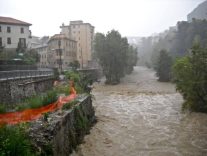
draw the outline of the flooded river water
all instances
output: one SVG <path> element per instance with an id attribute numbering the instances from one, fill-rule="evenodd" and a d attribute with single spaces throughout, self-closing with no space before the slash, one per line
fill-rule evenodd
<path id="1" fill-rule="evenodd" d="M 95 85 L 93 92 L 95 99 L 93 103 L 95 108 L 98 121 L 96 125 L 91 129 L 90 134 L 85 137 L 84 141 L 72 155 L 73 156 L 207 156 L 207 114 L 197 113 L 181 113 L 181 107 L 183 100 L 181 95 L 175 90 L 175 86 L 170 83 L 158 83 L 153 70 L 142 67 L 136 67 L 133 73 L 123 78 L 121 84 L 112 86 L 106 85 L 102 82 Z"/>

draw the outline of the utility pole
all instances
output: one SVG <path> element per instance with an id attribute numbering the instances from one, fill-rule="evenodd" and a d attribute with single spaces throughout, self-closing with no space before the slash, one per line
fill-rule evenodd
<path id="1" fill-rule="evenodd" d="M 81 66 L 83 70 L 83 59 L 82 48 L 81 49 Z"/>
<path id="2" fill-rule="evenodd" d="M 60 58 L 59 63 L 60 74 L 61 72 L 62 74 L 62 58 L 61 60 L 62 53 L 62 49 L 60 48 L 61 46 L 61 39 L 59 39 L 58 42 L 59 50 L 58 48 Z"/>

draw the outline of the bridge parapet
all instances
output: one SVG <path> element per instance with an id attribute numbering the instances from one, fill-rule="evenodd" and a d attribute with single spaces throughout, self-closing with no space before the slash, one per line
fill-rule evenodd
<path id="1" fill-rule="evenodd" d="M 20 73 L 14 72 L 13 74 L 9 73 L 5 79 L 5 75 L 1 80 L 0 78 L 0 105 L 5 103 L 7 108 L 11 108 L 20 102 L 24 99 L 44 92 L 51 89 L 53 86 L 54 79 L 53 72 L 51 71 L 41 71 L 31 72 L 31 71 L 25 74 L 24 72 Z"/>
<path id="2" fill-rule="evenodd" d="M 5 71 L 0 71 L 0 81 L 10 80 L 19 79 L 31 78 L 36 77 L 52 77 L 54 75 L 53 70 L 49 69 L 45 69 L 43 70 L 21 70 Z"/>

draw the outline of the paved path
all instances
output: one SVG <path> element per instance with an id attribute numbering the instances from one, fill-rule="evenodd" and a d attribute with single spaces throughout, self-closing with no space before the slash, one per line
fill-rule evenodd
<path id="1" fill-rule="evenodd" d="M 182 96 L 178 93 L 176 93 L 174 85 L 169 83 L 161 83 L 156 80 L 155 74 L 152 70 L 142 67 L 136 67 L 134 72 L 130 75 L 125 77 L 119 85 L 111 86 L 107 86 L 102 83 L 100 84 L 96 84 L 93 93 L 95 97 L 94 105 L 96 110 L 96 115 L 98 118 L 98 123 L 91 129 L 91 133 L 85 137 L 84 143 L 78 147 L 78 150 L 71 156 L 203 156 L 207 155 L 207 114 L 196 113 L 186 114 L 181 113 L 181 105 L 183 101 Z"/>

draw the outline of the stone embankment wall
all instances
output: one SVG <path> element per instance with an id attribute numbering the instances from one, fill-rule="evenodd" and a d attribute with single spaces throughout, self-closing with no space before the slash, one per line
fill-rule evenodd
<path id="1" fill-rule="evenodd" d="M 81 143 L 85 135 L 89 133 L 90 128 L 96 120 L 95 117 L 95 113 L 92 104 L 91 96 L 84 95 L 78 98 L 78 103 L 69 110 L 59 110 L 53 113 L 47 114 L 48 117 L 45 115 L 40 119 L 32 123 L 29 130 L 29 134 L 31 138 L 33 144 L 38 154 L 45 155 L 63 156 L 67 156 L 75 149 L 77 145 Z"/>
<path id="2" fill-rule="evenodd" d="M 53 78 L 51 77 L 35 77 L 33 78 L 23 78 L 19 79 L 9 80 L 0 81 L 0 104 L 12 104 L 20 102 L 23 99 L 30 96 L 35 95 L 50 89 L 53 87 Z"/>

